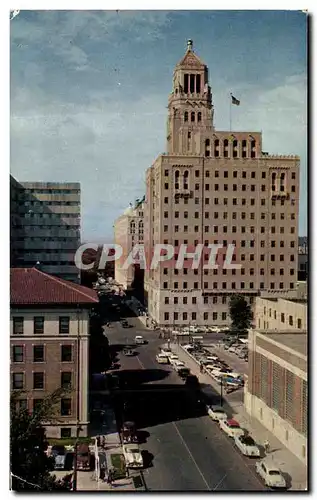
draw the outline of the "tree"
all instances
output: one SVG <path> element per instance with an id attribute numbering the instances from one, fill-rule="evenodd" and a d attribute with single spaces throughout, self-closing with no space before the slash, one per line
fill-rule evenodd
<path id="1" fill-rule="evenodd" d="M 56 405 L 66 390 L 58 389 L 44 398 L 36 410 L 31 413 L 26 409 L 19 408 L 18 403 L 18 397 L 23 393 L 15 391 L 11 394 L 10 403 L 10 459 L 11 467 L 12 489 L 16 491 L 35 491 L 70 490 L 70 483 L 64 478 L 61 480 L 56 480 L 56 476 L 50 474 L 54 469 L 54 459 L 47 456 L 45 452 L 48 445 L 45 433 L 45 429 L 42 424 L 43 421 L 50 422 L 54 419 Z"/>
<path id="2" fill-rule="evenodd" d="M 232 296 L 230 300 L 229 309 L 231 319 L 231 323 L 232 329 L 238 333 L 246 332 L 251 326 L 252 321 L 253 317 L 252 311 L 250 306 L 245 299 L 243 295 L 235 294 L 237 295 Z"/>

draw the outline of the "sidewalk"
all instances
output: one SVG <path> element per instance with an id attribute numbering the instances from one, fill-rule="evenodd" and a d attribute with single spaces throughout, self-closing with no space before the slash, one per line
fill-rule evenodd
<path id="1" fill-rule="evenodd" d="M 272 451 L 268 454 L 282 471 L 290 476 L 292 485 L 290 490 L 305 490 L 307 483 L 307 469 L 303 463 L 294 455 L 269 431 L 256 419 L 248 414 L 245 409 L 243 402 L 230 402 L 229 399 L 228 404 L 232 410 L 234 418 L 240 423 L 241 427 L 245 428 L 259 445 L 268 439 Z M 186 352 L 179 346 L 179 345 L 173 344 L 172 349 L 186 365 L 190 369 L 192 373 L 196 375 L 201 383 L 208 384 L 214 391 L 219 393 L 220 389 L 219 385 L 206 373 L 202 374 L 198 363 Z M 208 387 L 204 391 L 208 396 Z M 224 401 L 226 401 L 226 395 L 224 395 Z"/>
<path id="2" fill-rule="evenodd" d="M 132 297 L 132 299 L 126 302 L 128 306 L 138 318 L 145 327 L 150 330 L 153 330 L 152 322 L 151 319 L 144 315 L 139 316 L 138 313 L 138 307 L 143 305 L 134 297 Z"/>

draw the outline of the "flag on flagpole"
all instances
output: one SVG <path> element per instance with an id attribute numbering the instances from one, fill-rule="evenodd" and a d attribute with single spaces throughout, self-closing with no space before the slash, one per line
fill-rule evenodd
<path id="1" fill-rule="evenodd" d="M 240 105 L 240 100 L 239 100 L 236 98 L 231 94 L 230 93 L 231 97 L 231 103 L 238 106 Z"/>

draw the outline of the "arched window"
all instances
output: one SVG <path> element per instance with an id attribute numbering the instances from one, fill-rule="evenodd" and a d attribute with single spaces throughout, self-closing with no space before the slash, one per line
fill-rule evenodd
<path id="1" fill-rule="evenodd" d="M 180 173 L 177 169 L 175 172 L 175 180 L 177 181 L 179 177 Z"/>
<path id="2" fill-rule="evenodd" d="M 130 233 L 133 234 L 135 233 L 135 222 L 133 221 L 131 221 L 130 226 Z"/>
<path id="3" fill-rule="evenodd" d="M 191 112 L 191 122 L 194 122 L 195 120 L 195 112 Z"/>
<path id="4" fill-rule="evenodd" d="M 228 139 L 224 139 L 224 147 L 228 147 Z"/>
<path id="5" fill-rule="evenodd" d="M 198 122 L 201 122 L 201 116 L 202 118 L 201 112 L 198 112 L 197 118 Z"/>
<path id="6" fill-rule="evenodd" d="M 233 140 L 233 147 L 236 148 L 238 144 L 237 140 Z"/>
<path id="7" fill-rule="evenodd" d="M 210 157 L 210 139 L 207 138 L 205 141 L 205 157 Z"/>
<path id="8" fill-rule="evenodd" d="M 272 173 L 272 180 L 271 185 L 272 183 L 271 187 L 272 191 L 275 191 L 276 189 L 276 173 Z"/>
<path id="9" fill-rule="evenodd" d="M 280 190 L 281 192 L 285 191 L 285 173 L 281 173 L 280 178 Z"/>
<path id="10" fill-rule="evenodd" d="M 188 181 L 189 173 L 186 169 L 186 171 L 184 171 L 184 176 L 183 181 L 184 189 L 188 189 Z"/>
<path id="11" fill-rule="evenodd" d="M 189 112 L 185 111 L 184 116 L 184 121 L 187 122 L 188 120 L 188 113 Z"/>

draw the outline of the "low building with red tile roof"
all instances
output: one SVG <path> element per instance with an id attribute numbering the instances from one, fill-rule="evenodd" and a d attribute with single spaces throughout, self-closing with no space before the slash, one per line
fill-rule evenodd
<path id="1" fill-rule="evenodd" d="M 61 387 L 72 387 L 64 392 L 56 411 L 56 421 L 46 425 L 47 436 L 56 438 L 76 436 L 77 418 L 81 429 L 80 436 L 86 436 L 89 420 L 88 406 L 89 354 L 89 332 L 90 312 L 99 302 L 96 292 L 80 285 L 47 274 L 35 268 L 12 268 L 10 279 L 10 304 L 11 308 L 10 327 L 11 361 L 11 390 L 22 391 L 17 403 L 31 411 L 46 395 Z"/>

